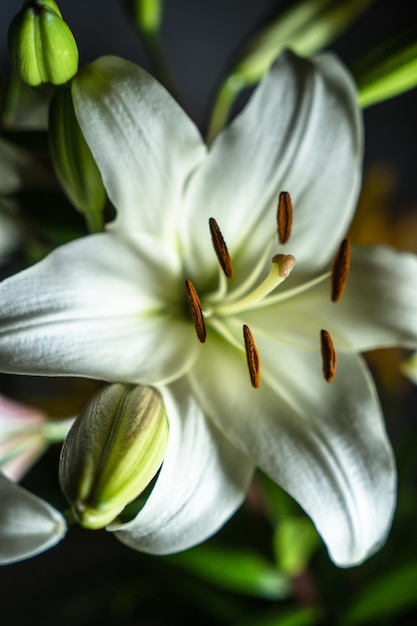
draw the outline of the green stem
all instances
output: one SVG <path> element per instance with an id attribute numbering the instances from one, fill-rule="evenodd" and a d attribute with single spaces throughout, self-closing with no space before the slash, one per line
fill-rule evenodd
<path id="1" fill-rule="evenodd" d="M 164 54 L 161 46 L 159 34 L 155 32 L 145 31 L 141 32 L 145 47 L 155 73 L 158 79 L 173 96 L 178 100 L 176 87 L 170 71 L 166 62 Z"/>
<path id="2" fill-rule="evenodd" d="M 225 126 L 230 116 L 232 109 L 237 97 L 247 85 L 243 77 L 237 73 L 231 73 L 226 79 L 221 86 L 217 94 L 208 125 L 206 136 L 207 143 L 210 144 Z"/>
<path id="3" fill-rule="evenodd" d="M 99 211 L 95 212 L 85 212 L 84 215 L 89 233 L 96 233 L 104 231 L 104 222 L 103 213 Z"/>

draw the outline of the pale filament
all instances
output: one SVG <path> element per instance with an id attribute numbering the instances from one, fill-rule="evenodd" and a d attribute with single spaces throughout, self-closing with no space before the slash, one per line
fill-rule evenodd
<path id="1" fill-rule="evenodd" d="M 231 302 L 238 299 L 244 294 L 250 291 L 257 280 L 272 253 L 272 249 L 275 242 L 276 236 L 274 235 L 267 246 L 263 254 L 247 278 L 236 288 L 228 293 L 227 294 L 228 282 L 219 264 L 219 285 L 217 291 L 205 298 L 205 303 L 211 305 L 220 301 L 225 302 Z"/>
<path id="2" fill-rule="evenodd" d="M 258 307 L 261 302 L 280 284 L 286 279 L 295 263 L 295 259 L 289 255 L 275 255 L 283 258 L 280 262 L 272 261 L 272 266 L 268 275 L 258 286 L 239 300 L 237 299 L 230 301 L 226 298 L 221 305 L 216 306 L 213 313 L 221 315 L 233 315 L 240 312 Z M 286 266 L 285 275 L 283 269 L 284 264 Z"/>

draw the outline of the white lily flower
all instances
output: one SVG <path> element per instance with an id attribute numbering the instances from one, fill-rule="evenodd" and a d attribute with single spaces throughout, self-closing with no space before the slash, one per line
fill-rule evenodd
<path id="1" fill-rule="evenodd" d="M 36 555 L 52 547 L 62 539 L 66 532 L 66 522 L 62 515 L 48 503 L 7 479 L 0 472 L 0 565 L 16 562 Z"/>
<path id="2" fill-rule="evenodd" d="M 143 509 L 130 523 L 109 526 L 120 540 L 134 548 L 153 553 L 170 553 L 195 545 L 216 531 L 242 502 L 255 465 L 261 468 L 298 501 L 315 523 L 336 563 L 344 566 L 359 563 L 377 549 L 387 536 L 395 504 L 396 479 L 394 462 L 372 380 L 359 353 L 372 347 L 399 344 L 417 346 L 416 258 L 386 249 L 353 250 L 351 273 L 341 302 L 331 303 L 329 269 L 352 216 L 359 188 L 362 155 L 361 120 L 351 79 L 336 59 L 326 54 L 311 62 L 287 53 L 279 57 L 241 115 L 207 148 L 194 124 L 155 80 L 134 64 L 115 58 L 102 58 L 83 70 L 73 82 L 74 108 L 118 215 L 104 233 L 89 236 L 61 247 L 38 264 L 0 284 L 0 370 L 39 375 L 70 375 L 155 386 L 163 396 L 170 429 L 166 456 L 156 483 Z M 290 191 L 294 207 L 294 226 L 288 242 L 280 245 L 276 235 L 276 202 L 281 190 Z M 322 374 L 319 337 L 321 329 L 326 378 Z M 281 240 L 290 217 L 284 211 L 280 226 Z M 336 377 L 331 337 L 338 354 Z"/>

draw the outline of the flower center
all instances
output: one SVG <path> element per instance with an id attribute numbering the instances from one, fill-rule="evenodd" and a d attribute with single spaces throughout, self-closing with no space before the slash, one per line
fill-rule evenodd
<path id="1" fill-rule="evenodd" d="M 265 267 L 271 255 L 276 236 L 271 239 L 262 256 L 247 277 L 240 284 L 229 289 L 234 273 L 233 263 L 218 223 L 214 218 L 209 218 L 209 225 L 213 247 L 219 263 L 219 276 L 217 290 L 204 296 L 201 300 L 194 285 L 190 280 L 186 279 L 186 291 L 188 303 L 198 338 L 202 344 L 206 341 L 206 322 L 230 343 L 240 349 L 245 348 L 246 359 L 252 386 L 256 388 L 260 386 L 260 358 L 252 332 L 247 324 L 242 323 L 243 339 L 243 347 L 238 341 L 225 322 L 225 318 L 234 317 L 238 321 L 241 314 L 251 310 L 275 304 L 312 287 L 331 276 L 331 300 L 336 303 L 342 296 L 348 276 L 350 247 L 348 241 L 344 239 L 334 262 L 332 272 L 328 272 L 298 287 L 277 294 L 276 289 L 289 276 L 295 265 L 296 259 L 290 254 L 276 254 L 272 256 L 270 269 L 265 278 Z M 292 223 L 292 202 L 288 192 L 281 192 L 278 199 L 277 216 L 277 235 L 280 244 L 285 244 L 290 238 Z M 336 370 L 336 354 L 330 334 L 324 330 L 320 330 L 320 343 L 324 377 L 329 383 L 333 380 Z"/>

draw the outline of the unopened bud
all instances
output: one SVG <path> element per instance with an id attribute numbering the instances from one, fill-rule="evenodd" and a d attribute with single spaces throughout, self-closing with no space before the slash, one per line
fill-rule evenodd
<path id="1" fill-rule="evenodd" d="M 161 24 L 163 11 L 162 0 L 133 0 L 132 5 L 135 19 L 141 31 L 149 33 L 157 33 Z"/>
<path id="2" fill-rule="evenodd" d="M 75 517 L 82 526 L 91 529 L 101 528 L 114 521 L 127 505 L 140 495 L 157 473 L 163 461 L 168 441 L 168 422 L 161 397 L 155 389 L 149 387 L 115 384 L 105 386 L 95 395 L 74 424 L 63 446 L 60 461 L 60 482 L 65 495 L 71 503 Z"/>
<path id="3" fill-rule="evenodd" d="M 71 90 L 65 88 L 56 92 L 51 101 L 49 116 L 49 130 L 50 148 L 56 174 L 64 190 L 75 207 L 85 216 L 90 232 L 95 232 L 103 230 L 103 212 L 106 201 L 106 194 L 100 173 L 82 133 L 75 114 L 72 99 Z"/>
<path id="4" fill-rule="evenodd" d="M 59 9 L 53 0 L 34 0 L 26 3 L 23 8 L 16 16 L 10 26 L 8 36 L 9 51 L 13 65 L 23 81 L 32 86 L 37 86 L 43 83 L 51 83 L 55 85 L 65 84 L 78 72 L 78 49 L 72 33 L 70 29 L 63 19 Z"/>

